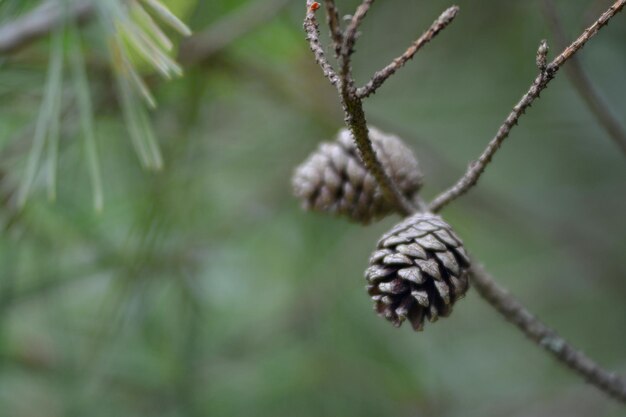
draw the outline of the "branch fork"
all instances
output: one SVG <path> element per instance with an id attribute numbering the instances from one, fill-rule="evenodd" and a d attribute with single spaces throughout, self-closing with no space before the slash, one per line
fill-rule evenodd
<path id="1" fill-rule="evenodd" d="M 355 87 L 351 66 L 351 59 L 358 35 L 358 29 L 375 0 L 363 0 L 350 19 L 345 30 L 341 30 L 339 13 L 334 0 L 324 0 L 331 40 L 340 65 L 338 72 L 328 62 L 319 40 L 319 27 L 315 14 L 317 8 L 311 7 L 314 2 L 307 0 L 307 10 L 304 26 L 311 49 L 326 78 L 336 87 L 343 106 L 346 124 L 350 130 L 366 167 L 376 179 L 386 198 L 394 204 L 400 214 L 408 215 L 417 211 L 437 212 L 475 186 L 496 153 L 526 110 L 534 103 L 565 62 L 573 56 L 603 27 L 626 6 L 626 0 L 618 0 L 573 42 L 548 63 L 548 46 L 545 40 L 540 42 L 536 55 L 536 64 L 539 72 L 527 91 L 513 108 L 479 158 L 470 164 L 465 174 L 452 187 L 438 195 L 427 207 L 419 200 L 410 202 L 399 190 L 396 184 L 386 173 L 372 147 L 362 101 L 377 91 L 387 79 L 414 57 L 418 51 L 451 23 L 458 13 L 459 7 L 453 6 L 444 11 L 424 33 L 401 55 L 379 71 L 362 87 Z M 626 382 L 616 374 L 605 370 L 543 323 L 495 281 L 477 261 L 471 268 L 472 283 L 483 299 L 520 330 L 530 339 L 591 384 L 615 399 L 626 404 Z"/>
<path id="2" fill-rule="evenodd" d="M 317 2 L 307 0 L 304 27 L 310 48 L 314 54 L 316 61 L 331 84 L 336 87 L 343 106 L 346 124 L 351 131 L 360 154 L 366 167 L 376 179 L 384 194 L 394 205 L 401 214 L 408 215 L 424 207 L 407 199 L 385 171 L 371 145 L 362 100 L 372 94 L 392 75 L 417 53 L 420 48 L 431 40 L 453 20 L 458 11 L 458 7 L 454 6 L 446 10 L 416 42 L 408 48 L 406 52 L 375 74 L 371 80 L 362 87 L 356 88 L 351 66 L 351 59 L 358 36 L 358 29 L 375 0 L 365 0 L 359 5 L 347 24 L 345 31 L 341 30 L 339 10 L 333 0 L 324 0 L 330 34 L 336 56 L 339 61 L 339 71 L 335 70 L 328 60 L 319 39 L 319 24 L 316 17 Z"/>

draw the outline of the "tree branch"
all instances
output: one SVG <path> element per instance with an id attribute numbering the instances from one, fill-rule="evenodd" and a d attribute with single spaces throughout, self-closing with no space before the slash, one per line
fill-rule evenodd
<path id="1" fill-rule="evenodd" d="M 341 28 L 339 11 L 335 3 L 335 0 L 324 0 L 324 4 L 326 9 L 327 15 L 327 23 L 329 27 L 330 31 L 330 35 L 332 40 L 335 51 L 335 56 L 339 59 L 343 42 L 343 33 Z"/>
<path id="2" fill-rule="evenodd" d="M 459 6 L 452 6 L 443 12 L 434 22 L 427 31 L 422 34 L 403 54 L 395 59 L 385 67 L 374 74 L 371 80 L 364 86 L 357 90 L 357 96 L 361 98 L 365 98 L 372 94 L 392 75 L 399 69 L 405 65 L 422 47 L 433 39 L 439 32 L 447 27 L 453 20 L 456 16 L 459 10 Z"/>
<path id="3" fill-rule="evenodd" d="M 590 78 L 585 71 L 581 62 L 577 56 L 573 56 L 570 60 L 570 64 L 564 68 L 566 74 L 574 87 L 598 122 L 626 155 L 626 130 L 604 99 Z M 543 0 L 544 14 L 545 14 L 557 45 L 561 48 L 566 47 L 566 35 L 554 4 L 551 0 Z"/>
<path id="4" fill-rule="evenodd" d="M 341 70 L 340 72 L 343 82 L 351 85 L 348 87 L 352 88 L 353 81 L 351 75 L 351 57 L 354 52 L 354 48 L 358 34 L 358 29 L 374 1 L 375 0 L 364 0 L 357 8 L 343 35 L 343 43 L 340 55 L 341 63 Z"/>
<path id="5" fill-rule="evenodd" d="M 327 59 L 323 47 L 320 42 L 319 35 L 319 26 L 315 14 L 315 9 L 311 6 L 315 3 L 311 0 L 307 0 L 307 10 L 304 22 L 303 27 L 307 35 L 306 38 L 309 43 L 309 47 L 314 54 L 316 61 L 321 68 L 325 77 L 326 77 L 333 86 L 338 87 L 339 85 L 339 79 L 334 69 Z"/>
<path id="6" fill-rule="evenodd" d="M 462 178 L 453 186 L 436 197 L 430 204 L 430 211 L 437 212 L 455 199 L 464 194 L 476 184 L 497 151 L 508 136 L 512 128 L 518 123 L 519 119 L 546 87 L 564 63 L 578 51 L 604 26 L 619 12 L 626 6 L 626 0 L 618 0 L 606 11 L 570 45 L 566 48 L 551 62 L 547 66 L 545 71 L 541 71 L 532 84 L 530 88 L 513 109 L 485 150 L 478 159 L 471 164 Z"/>
<path id="7" fill-rule="evenodd" d="M 508 321 L 515 325 L 531 340 L 543 348 L 559 361 L 580 375 L 588 382 L 622 403 L 626 403 L 626 382 L 617 375 L 603 369 L 596 363 L 582 352 L 576 349 L 549 327 L 545 325 L 504 289 L 498 285 L 479 263 L 474 262 L 471 268 L 472 280 L 472 285 L 487 302 L 491 305 Z"/>
<path id="8" fill-rule="evenodd" d="M 0 27 L 0 55 L 5 55 L 13 53 L 36 40 L 45 36 L 63 23 L 67 17 L 81 24 L 86 22 L 93 16 L 94 12 L 93 3 L 88 0 L 83 0 L 72 3 L 67 13 L 58 0 L 48 0 L 27 14 L 14 20 Z"/>

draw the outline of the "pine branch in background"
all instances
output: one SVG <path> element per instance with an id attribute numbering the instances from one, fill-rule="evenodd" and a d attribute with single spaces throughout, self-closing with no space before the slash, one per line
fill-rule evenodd
<path id="1" fill-rule="evenodd" d="M 136 67 L 137 55 L 156 71 L 169 79 L 182 73 L 181 67 L 169 56 L 174 50 L 174 43 L 165 32 L 162 22 L 185 35 L 191 33 L 188 27 L 165 8 L 154 1 L 136 0 L 132 1 L 110 0 L 99 2 L 77 0 L 71 3 L 65 17 L 57 0 L 49 0 L 28 13 L 0 27 L 0 54 L 6 56 L 18 52 L 35 41 L 63 28 L 70 20 L 81 26 L 95 19 L 104 30 L 107 41 L 119 102 L 133 147 L 143 167 L 154 170 L 162 168 L 163 160 L 149 116 L 141 101 L 149 108 L 155 108 L 158 103 L 143 79 L 142 72 Z M 201 63 L 247 33 L 274 17 L 290 3 L 286 0 L 275 0 L 262 4 L 254 2 L 221 19 L 215 24 L 181 44 L 179 59 L 188 65 Z M 59 117 L 55 115 L 48 125 L 49 138 L 47 142 L 46 175 L 49 199 L 56 199 L 58 144 L 60 132 Z M 38 168 L 38 163 L 29 168 L 35 170 L 26 177 L 24 191 L 30 190 Z M 62 93 L 56 99 L 47 101 L 63 104 Z M 19 2 L 15 0 L 11 4 L 11 10 L 15 11 Z M 26 194 L 22 199 L 22 205 L 26 200 Z"/>
<path id="2" fill-rule="evenodd" d="M 70 3 L 69 11 L 65 11 L 62 2 L 67 0 L 45 0 L 39 6 L 25 15 L 16 18 L 3 24 L 0 28 L 0 55 L 7 55 L 18 51 L 33 42 L 43 37 L 45 37 L 56 28 L 64 24 L 68 18 L 75 21 L 80 24 L 84 23 L 92 18 L 94 9 L 92 0 L 77 0 Z"/>
<path id="3" fill-rule="evenodd" d="M 156 101 L 143 79 L 142 71 L 156 71 L 166 79 L 182 76 L 182 68 L 171 56 L 174 44 L 160 25 L 165 25 L 188 37 L 192 31 L 165 6 L 157 0 L 119 0 L 93 1 L 49 0 L 25 15 L 0 27 L 0 54 L 7 54 L 15 52 L 37 39 L 53 32 L 63 32 L 66 25 L 73 27 L 93 19 L 98 20 L 111 53 L 111 68 L 115 76 L 122 110 L 133 145 L 143 167 L 157 171 L 163 167 L 163 160 L 151 122 L 144 106 L 137 96 L 150 108 L 156 108 Z M 48 135 L 47 180 L 49 198 L 55 198 L 59 127 L 59 109 L 63 104 L 61 83 L 63 71 L 64 53 L 62 39 L 52 43 L 49 75 L 31 151 L 19 194 L 19 202 L 22 207 L 26 201 L 36 177 Z M 74 81 L 73 91 L 78 101 L 77 110 L 80 116 L 81 134 L 85 140 L 87 160 L 94 194 L 94 205 L 98 211 L 103 208 L 104 200 L 103 184 L 99 166 L 95 130 L 95 121 L 89 97 L 89 89 L 82 50 L 79 40 L 80 32 L 72 37 L 71 69 Z M 147 66 L 147 70 L 139 71 L 137 62 Z"/>
<path id="4" fill-rule="evenodd" d="M 180 66 L 170 55 L 173 49 L 173 43 L 146 9 L 157 15 L 160 21 L 185 36 L 189 36 L 192 31 L 157 0 L 147 0 L 133 1 L 128 4 L 120 0 L 112 0 L 98 5 L 102 24 L 109 33 L 109 46 L 113 71 L 116 79 L 123 112 L 133 144 L 143 166 L 148 169 L 159 170 L 163 167 L 163 159 L 149 118 L 145 110 L 135 98 L 140 95 L 150 108 L 156 107 L 156 101 L 133 63 L 132 51 L 138 53 L 149 65 L 166 79 L 171 79 L 176 76 L 181 76 L 183 72 Z"/>
<path id="5" fill-rule="evenodd" d="M 92 19 L 98 6 L 120 2 L 129 3 L 132 8 L 141 7 L 141 1 L 164 22 L 185 36 L 191 35 L 191 30 L 164 5 L 158 0 L 45 0 L 37 8 L 25 15 L 17 18 L 13 21 L 5 23 L 0 28 L 0 55 L 7 55 L 15 52 L 40 38 L 45 37 L 57 27 L 63 24 L 65 20 L 73 20 L 80 24 L 86 23 Z M 65 14 L 62 2 L 69 2 L 69 10 Z"/>
<path id="6" fill-rule="evenodd" d="M 173 43 L 148 11 L 156 14 L 160 21 L 187 37 L 192 31 L 162 4 L 155 0 L 133 1 L 129 3 L 118 0 L 112 0 L 97 4 L 101 23 L 107 33 L 113 72 L 115 77 L 122 110 L 133 145 L 142 164 L 146 169 L 159 170 L 163 167 L 163 159 L 150 121 L 146 111 L 137 100 L 136 96 L 142 97 L 149 108 L 156 108 L 156 101 L 135 65 L 133 53 L 138 54 L 144 62 L 167 79 L 182 75 L 182 68 L 169 56 L 173 49 Z"/>

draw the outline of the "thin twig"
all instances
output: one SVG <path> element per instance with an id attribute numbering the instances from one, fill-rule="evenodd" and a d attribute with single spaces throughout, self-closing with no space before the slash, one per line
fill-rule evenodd
<path id="1" fill-rule="evenodd" d="M 311 6 L 315 3 L 311 0 L 307 0 L 307 10 L 304 22 L 303 27 L 307 35 L 306 39 L 309 43 L 310 48 L 314 55 L 316 61 L 321 68 L 325 77 L 329 80 L 332 85 L 338 87 L 339 83 L 339 79 L 334 69 L 327 59 L 323 47 L 320 42 L 319 35 L 319 26 L 315 14 L 315 9 Z"/>
<path id="2" fill-rule="evenodd" d="M 94 14 L 93 2 L 88 0 L 82 0 L 73 3 L 66 12 L 58 0 L 48 0 L 27 14 L 14 20 L 0 27 L 0 55 L 6 55 L 17 51 L 34 41 L 47 35 L 56 28 L 63 24 L 66 18 L 65 13 L 68 13 L 70 19 L 80 23 L 86 23 Z"/>
<path id="3" fill-rule="evenodd" d="M 346 29 L 344 36 L 344 51 L 347 51 L 348 54 L 352 54 L 354 51 L 354 47 L 358 34 L 358 30 L 363 20 L 366 16 L 369 10 L 374 2 L 374 0 L 363 0 L 361 4 L 357 8 L 350 21 Z"/>
<path id="4" fill-rule="evenodd" d="M 611 18 L 621 11 L 626 5 L 626 0 L 618 0 L 606 11 L 589 27 L 570 45 L 558 56 L 552 61 L 551 65 L 555 67 L 555 71 L 566 61 L 570 58 L 579 50 L 603 27 L 607 25 Z"/>
<path id="5" fill-rule="evenodd" d="M 574 87 L 598 122 L 626 155 L 626 130 L 614 113 L 583 68 L 581 61 L 576 55 L 570 59 L 570 64 L 564 68 L 566 74 Z M 554 36 L 556 44 L 561 48 L 566 47 L 566 35 L 554 4 L 551 0 L 543 0 L 544 12 L 549 23 Z"/>
<path id="6" fill-rule="evenodd" d="M 585 45 L 587 41 L 609 22 L 611 18 L 623 9 L 626 4 L 626 0 L 618 0 L 592 25 L 588 28 L 570 45 L 566 48 L 551 62 L 547 66 L 546 70 L 541 72 L 535 79 L 530 88 L 515 106 L 485 150 L 477 160 L 471 164 L 466 172 L 456 184 L 436 197 L 430 204 L 430 210 L 436 212 L 455 199 L 464 194 L 477 183 L 479 178 L 503 142 L 509 135 L 512 128 L 517 124 L 519 119 L 546 87 L 563 64 Z"/>
<path id="7" fill-rule="evenodd" d="M 179 61 L 183 64 L 188 65 L 199 64 L 207 60 L 226 47 L 272 19 L 290 4 L 290 0 L 266 0 L 264 1 L 254 1 L 236 10 L 208 28 L 194 35 L 181 43 Z"/>
<path id="8" fill-rule="evenodd" d="M 459 6 L 452 6 L 443 12 L 433 23 L 428 30 L 421 35 L 402 55 L 396 58 L 388 65 L 374 74 L 371 80 L 364 86 L 357 90 L 357 95 L 361 98 L 365 98 L 372 94 L 392 75 L 399 69 L 405 65 L 422 47 L 433 39 L 439 32 L 447 27 L 453 20 L 456 16 L 459 10 Z"/>
<path id="9" fill-rule="evenodd" d="M 343 43 L 340 55 L 341 63 L 341 69 L 340 73 L 344 83 L 349 83 L 351 89 L 353 83 L 351 75 L 351 57 L 354 52 L 354 48 L 358 34 L 358 30 L 362 22 L 374 1 L 375 0 L 363 0 L 363 2 L 358 6 L 343 35 Z"/>
<path id="10" fill-rule="evenodd" d="M 588 382 L 622 403 L 626 403 L 626 382 L 614 373 L 606 371 L 582 352 L 576 349 L 549 327 L 544 324 L 504 289 L 498 285 L 482 266 L 474 262 L 471 270 L 472 276 L 472 285 L 486 301 L 496 309 L 507 320 L 518 327 L 528 338 L 543 348 L 561 362 L 580 375 Z"/>
<path id="11" fill-rule="evenodd" d="M 331 39 L 332 39 L 336 57 L 339 58 L 343 42 L 343 33 L 341 28 L 340 17 L 339 11 L 335 3 L 335 0 L 324 0 L 324 4 L 326 9 L 327 15 L 327 23 L 329 27 Z"/>

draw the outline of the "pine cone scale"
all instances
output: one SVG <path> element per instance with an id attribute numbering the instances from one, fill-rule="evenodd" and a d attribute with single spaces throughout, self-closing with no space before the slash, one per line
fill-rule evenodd
<path id="1" fill-rule="evenodd" d="M 393 253 L 388 255 L 383 258 L 383 263 L 387 265 L 412 265 L 413 263 L 412 259 L 405 255 L 401 253 Z"/>
<path id="2" fill-rule="evenodd" d="M 407 245 L 399 245 L 396 249 L 401 253 L 413 257 L 411 258 L 427 259 L 427 255 L 424 249 L 418 244 L 414 243 Z"/>
<path id="3" fill-rule="evenodd" d="M 422 273 L 421 269 L 417 267 L 409 267 L 411 268 L 406 268 L 398 270 L 398 274 L 401 278 L 419 285 L 425 283 L 426 279 Z"/>
<path id="4" fill-rule="evenodd" d="M 411 296 L 415 299 L 417 303 L 424 307 L 428 307 L 429 305 L 429 297 L 427 291 L 422 291 L 414 290 L 412 291 L 411 292 Z"/>

